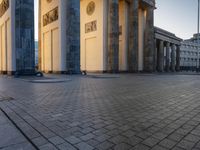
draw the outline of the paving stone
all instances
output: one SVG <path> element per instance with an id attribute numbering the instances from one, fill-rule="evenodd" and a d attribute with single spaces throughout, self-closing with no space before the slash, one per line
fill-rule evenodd
<path id="1" fill-rule="evenodd" d="M 185 140 L 183 140 L 179 143 L 178 144 L 177 146 L 184 149 L 192 149 L 195 145 L 196 144 Z"/>
<path id="2" fill-rule="evenodd" d="M 48 139 L 49 141 L 56 145 L 59 145 L 65 142 L 61 137 L 57 136 L 55 137 L 51 137 L 53 138 Z"/>
<path id="3" fill-rule="evenodd" d="M 180 141 L 180 140 L 185 136 L 177 133 L 172 133 L 174 134 L 171 134 L 168 138 L 176 142 Z"/>
<path id="4" fill-rule="evenodd" d="M 132 147 L 132 150 L 149 150 L 151 148 L 147 146 L 142 144 L 140 144 L 136 145 L 133 149 Z"/>
<path id="5" fill-rule="evenodd" d="M 66 143 L 63 143 L 59 145 L 56 146 L 60 149 L 58 150 L 77 150 L 77 148 L 68 143 L 64 142 Z"/>
<path id="6" fill-rule="evenodd" d="M 76 144 L 81 142 L 82 141 L 78 138 L 74 136 L 70 136 L 70 137 L 65 138 L 65 140 L 72 144 Z"/>
<path id="7" fill-rule="evenodd" d="M 58 150 L 53 144 L 49 143 L 44 145 L 43 145 L 38 148 L 41 150 Z"/>
<path id="8" fill-rule="evenodd" d="M 150 147 L 152 147 L 156 145 L 158 143 L 159 143 L 160 140 L 159 140 L 155 138 L 151 137 L 147 139 L 142 142 L 144 144 Z"/>
<path id="9" fill-rule="evenodd" d="M 134 136 L 130 138 L 125 142 L 128 143 L 130 145 L 134 146 L 143 141 L 142 140 L 142 139 L 135 136 Z"/>
<path id="10" fill-rule="evenodd" d="M 88 134 L 80 137 L 80 139 L 82 139 L 83 141 L 87 141 L 95 137 L 95 135 L 91 133 Z"/>
<path id="11" fill-rule="evenodd" d="M 165 139 L 159 143 L 160 146 L 161 144 L 161 146 L 169 149 L 173 148 L 176 144 L 177 143 L 169 139 Z"/>
<path id="12" fill-rule="evenodd" d="M 184 139 L 194 143 L 198 143 L 196 142 L 200 141 L 200 137 L 192 134 L 188 134 L 190 135 L 187 135 Z"/>
<path id="13" fill-rule="evenodd" d="M 153 134 L 146 131 L 142 131 L 144 132 L 141 132 L 137 134 L 136 135 L 136 136 L 141 138 L 144 139 L 145 139 L 151 136 Z"/>
<path id="14" fill-rule="evenodd" d="M 95 130 L 96 129 L 94 129 L 90 127 L 86 128 L 80 131 L 83 132 L 81 133 L 87 134 Z"/>
<path id="15" fill-rule="evenodd" d="M 107 139 L 111 138 L 111 137 L 105 134 L 100 136 L 99 136 L 95 138 L 97 141 L 102 142 L 106 141 Z"/>
<path id="16" fill-rule="evenodd" d="M 127 142 L 128 140 L 129 139 L 123 136 L 117 135 L 119 136 L 112 137 L 114 138 L 109 139 L 109 141 L 116 144 L 124 142 Z"/>
<path id="17" fill-rule="evenodd" d="M 94 147 L 100 143 L 99 141 L 92 139 L 90 140 L 88 140 L 87 143 L 88 144 Z"/>
<path id="18" fill-rule="evenodd" d="M 114 144 L 110 142 L 106 141 L 102 143 L 97 145 L 98 146 L 94 146 L 98 149 L 101 150 L 105 150 L 109 149 L 114 146 Z"/>
<path id="19" fill-rule="evenodd" d="M 128 138 L 133 137 L 136 133 L 131 130 L 127 130 L 127 131 L 122 133 L 122 135 L 128 137 Z"/>
<path id="20" fill-rule="evenodd" d="M 46 139 L 43 137 L 38 137 L 34 139 L 32 139 L 32 141 L 35 145 L 39 147 L 40 146 L 44 145 L 48 143 L 47 139 Z"/>
<path id="21" fill-rule="evenodd" d="M 154 138 L 161 140 L 168 136 L 167 134 L 160 132 L 157 133 L 152 135 Z"/>
<path id="22" fill-rule="evenodd" d="M 175 147 L 171 150 L 186 150 L 184 149 L 179 147 Z"/>
<path id="23" fill-rule="evenodd" d="M 119 143 L 121 144 L 117 144 L 114 148 L 114 150 L 128 150 L 132 147 L 131 146 L 125 143 Z"/>
<path id="24" fill-rule="evenodd" d="M 150 150 L 169 150 L 161 146 L 157 145 Z"/>
<path id="25" fill-rule="evenodd" d="M 75 146 L 80 150 L 93 150 L 95 148 L 91 146 L 86 143 L 82 142 L 76 145 Z"/>

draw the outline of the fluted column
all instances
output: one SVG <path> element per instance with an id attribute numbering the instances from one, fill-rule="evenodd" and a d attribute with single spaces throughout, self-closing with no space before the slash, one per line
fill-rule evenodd
<path id="1" fill-rule="evenodd" d="M 154 70 L 154 52 L 155 54 L 154 49 L 154 7 L 148 7 L 146 13 L 146 25 L 145 34 L 144 55 L 144 71 L 151 72 Z"/>
<path id="2" fill-rule="evenodd" d="M 159 49 L 158 54 L 159 52 L 158 57 L 158 70 L 159 72 L 163 72 L 164 70 L 164 43 L 161 39 L 159 42 Z"/>
<path id="3" fill-rule="evenodd" d="M 80 0 L 68 0 L 67 3 L 67 24 L 67 32 L 66 30 L 67 37 L 66 35 L 67 51 L 67 71 L 70 73 L 80 73 Z"/>
<path id="4" fill-rule="evenodd" d="M 166 71 L 169 72 L 170 70 L 170 44 L 171 43 L 167 42 L 166 47 Z"/>
<path id="5" fill-rule="evenodd" d="M 139 4 L 139 0 L 133 0 L 130 2 L 129 21 L 129 39 L 129 44 L 128 59 L 129 71 L 132 72 L 137 72 L 138 70 L 138 50 L 139 44 L 138 46 L 139 29 L 139 23 L 138 19 L 139 11 L 138 13 Z"/>
<path id="6" fill-rule="evenodd" d="M 180 71 L 180 45 L 177 45 L 176 54 L 176 71 Z"/>
<path id="7" fill-rule="evenodd" d="M 171 71 L 174 72 L 175 72 L 175 61 L 176 63 L 175 54 L 176 48 L 175 44 L 172 44 L 172 48 L 171 57 Z"/>
<path id="8" fill-rule="evenodd" d="M 108 69 L 107 67 L 108 72 L 118 72 L 119 68 L 119 14 L 118 16 L 119 10 L 119 4 L 118 0 L 108 0 Z"/>

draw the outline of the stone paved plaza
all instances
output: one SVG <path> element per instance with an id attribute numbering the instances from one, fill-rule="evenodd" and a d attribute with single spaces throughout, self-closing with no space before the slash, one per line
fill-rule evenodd
<path id="1" fill-rule="evenodd" d="M 151 74 L 122 74 L 120 75 L 100 75 L 78 76 L 50 76 L 49 78 L 70 79 L 63 82 L 51 83 L 33 83 L 33 79 L 28 78 L 18 79 L 0 76 L 0 108 L 16 126 L 33 147 L 28 149 L 52 150 L 56 149 L 65 150 L 73 150 L 77 149 L 84 150 L 90 150 L 94 149 L 105 150 L 129 150 L 147 150 L 151 149 L 156 150 L 191 150 L 200 150 L 200 75 L 175 75 L 165 74 L 161 75 Z M 10 149 L 16 150 L 15 144 L 7 148 L 0 144 L 0 149 Z M 9 132 L 7 132 L 4 136 L 8 136 Z"/>

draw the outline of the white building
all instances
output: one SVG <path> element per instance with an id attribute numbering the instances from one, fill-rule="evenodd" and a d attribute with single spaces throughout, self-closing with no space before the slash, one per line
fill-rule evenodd
<path id="1" fill-rule="evenodd" d="M 198 44 L 198 37 L 197 39 L 198 35 L 196 33 L 193 37 L 193 38 L 186 40 L 184 40 L 181 44 L 180 61 L 181 70 L 194 71 L 196 70 L 197 66 L 198 62 L 199 64 L 198 57 L 199 59 L 200 53 L 200 44 Z M 199 56 L 198 55 L 199 52 Z"/>

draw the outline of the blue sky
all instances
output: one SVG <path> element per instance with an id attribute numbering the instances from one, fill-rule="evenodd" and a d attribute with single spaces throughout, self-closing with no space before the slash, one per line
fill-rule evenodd
<path id="1" fill-rule="evenodd" d="M 191 38 L 193 35 L 193 34 L 197 32 L 197 16 L 198 4 L 198 0 L 156 0 L 156 5 L 157 9 L 155 11 L 155 26 L 157 26 L 167 30 L 171 32 L 176 34 L 179 37 L 185 39 Z"/>
<path id="2" fill-rule="evenodd" d="M 197 4 L 198 0 L 156 0 L 156 5 L 157 9 L 155 11 L 155 26 L 159 27 L 176 34 L 179 37 L 185 39 L 192 38 L 193 34 L 197 32 Z M 37 40 L 38 36 L 37 34 L 38 32 L 38 6 L 38 0 L 34 0 L 35 2 L 35 37 Z"/>

